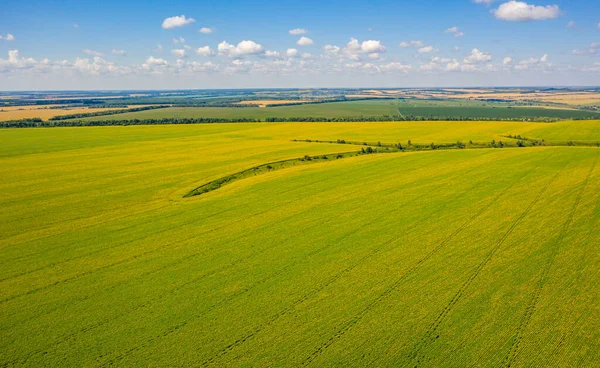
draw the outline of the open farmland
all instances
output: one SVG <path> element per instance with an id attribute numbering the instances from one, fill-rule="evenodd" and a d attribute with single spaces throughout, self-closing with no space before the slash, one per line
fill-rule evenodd
<path id="1" fill-rule="evenodd" d="M 587 118 L 599 116 L 598 113 L 590 111 L 558 109 L 543 107 L 516 108 L 505 105 L 496 105 L 473 101 L 429 101 L 407 100 L 363 100 L 355 101 L 270 107 L 176 107 L 107 116 L 94 117 L 79 119 L 86 121 L 110 120 L 152 119 L 175 118 L 212 118 L 235 119 L 246 118 L 263 120 L 267 118 L 297 118 L 320 117 L 324 118 L 365 117 L 372 117 L 400 115 L 405 116 L 463 118 L 514 118 L 540 117 L 563 118 Z"/>
<path id="2" fill-rule="evenodd" d="M 259 366 L 445 366 L 593 366 L 600 358 L 599 275 L 600 209 L 600 147 L 562 146 L 462 149 L 372 154 L 309 163 L 244 178 L 199 196 L 184 198 L 188 192 L 209 181 L 262 164 L 295 158 L 359 150 L 358 146 L 320 143 L 313 140 L 345 140 L 390 143 L 423 143 L 488 142 L 514 135 L 554 142 L 600 142 L 600 121 L 568 121 L 557 123 L 476 122 L 225 124 L 0 130 L 0 168 L 2 196 L 0 203 L 0 366 Z M 136 114 L 166 112 L 165 108 Z"/>
<path id="3" fill-rule="evenodd" d="M 0 107 L 0 121 L 6 121 L 26 119 L 35 118 L 39 118 L 43 120 L 47 120 L 53 117 L 76 114 L 82 114 L 122 110 L 126 108 L 97 108 L 79 107 L 49 108 L 44 105 L 36 105 L 34 106 L 22 106 Z"/>

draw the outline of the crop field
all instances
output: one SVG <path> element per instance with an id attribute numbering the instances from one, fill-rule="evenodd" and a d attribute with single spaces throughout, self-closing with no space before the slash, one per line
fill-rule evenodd
<path id="1" fill-rule="evenodd" d="M 600 250 L 600 147 L 567 146 L 567 142 L 600 142 L 600 120 L 550 123 L 500 122 L 262 123 L 10 129 L 0 131 L 0 366 L 314 366 L 389 366 L 412 367 L 463 366 L 594 366 L 600 359 Z M 545 147 L 454 149 L 341 156 L 336 154 L 361 150 L 361 146 L 313 142 L 317 140 L 433 144 L 509 140 L 515 135 L 546 141 Z M 198 196 L 184 197 L 205 183 L 258 166 L 306 156 L 322 157 L 302 164 L 249 175 Z M 339 103 L 268 108 L 214 108 L 224 114 L 305 109 L 324 111 Z M 210 108 L 172 108 L 117 115 L 119 119 L 170 114 L 194 116 Z M 383 108 L 396 109 L 396 103 L 365 101 L 358 110 L 380 115 Z"/>
<path id="2" fill-rule="evenodd" d="M 18 120 L 32 118 L 39 118 L 43 120 L 47 120 L 55 116 L 59 116 L 75 114 L 80 114 L 100 112 L 121 110 L 124 108 L 93 108 L 83 107 L 73 108 L 69 107 L 61 108 L 47 108 L 44 106 L 17 106 L 13 107 L 0 107 L 0 121 Z"/>
<path id="3" fill-rule="evenodd" d="M 271 117 L 289 118 L 294 117 L 302 118 L 307 117 L 326 117 L 324 118 L 394 115 L 414 116 L 490 118 L 547 117 L 564 118 L 574 118 L 595 117 L 600 115 L 590 111 L 558 109 L 544 107 L 516 108 L 505 105 L 493 105 L 475 101 L 426 101 L 408 100 L 404 101 L 388 100 L 362 100 L 357 101 L 270 107 L 247 107 L 243 108 L 227 107 L 176 107 L 106 116 L 91 117 L 80 120 L 113 120 L 179 118 L 244 118 L 263 119 Z"/>

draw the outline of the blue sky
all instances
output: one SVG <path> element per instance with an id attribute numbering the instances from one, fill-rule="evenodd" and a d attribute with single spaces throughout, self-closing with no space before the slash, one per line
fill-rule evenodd
<path id="1" fill-rule="evenodd" d="M 6 2 L 0 13 L 0 90 L 55 89 L 140 89 L 282 87 L 384 87 L 526 85 L 600 85 L 600 0 L 531 0 L 525 1 L 464 0 L 444 1 L 259 1 L 49 1 Z"/>

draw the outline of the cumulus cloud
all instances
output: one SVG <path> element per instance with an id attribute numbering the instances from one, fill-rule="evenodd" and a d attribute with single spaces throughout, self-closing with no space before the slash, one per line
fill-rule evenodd
<path id="1" fill-rule="evenodd" d="M 306 59 L 312 59 L 313 57 L 314 56 L 310 53 L 303 53 L 301 56 L 301 58 Z"/>
<path id="2" fill-rule="evenodd" d="M 225 41 L 219 43 L 218 47 L 218 51 L 219 55 L 233 57 L 241 57 L 249 55 L 254 55 L 262 53 L 263 49 L 262 45 L 258 44 L 253 41 L 249 40 L 242 41 L 236 46 L 230 44 Z"/>
<path id="3" fill-rule="evenodd" d="M 205 34 L 209 34 L 213 32 L 213 29 L 207 27 L 204 27 L 200 28 L 199 32 Z"/>
<path id="4" fill-rule="evenodd" d="M 199 48 L 195 51 L 198 56 L 205 56 L 207 57 L 214 56 L 215 53 L 214 52 L 209 46 L 205 46 Z"/>
<path id="5" fill-rule="evenodd" d="M 585 49 L 575 50 L 572 51 L 572 54 L 577 55 L 584 55 L 593 56 L 600 55 L 600 50 L 599 52 L 600 46 L 600 42 L 591 43 L 589 47 Z"/>
<path id="6" fill-rule="evenodd" d="M 436 56 L 431 58 L 429 62 L 420 66 L 419 70 L 424 72 L 437 71 L 445 71 L 449 72 L 458 71 L 465 71 L 464 66 L 461 67 L 460 62 L 456 59 L 443 58 Z"/>
<path id="7" fill-rule="evenodd" d="M 537 59 L 536 58 L 532 58 L 520 61 L 517 65 L 514 66 L 515 69 L 520 70 L 525 70 L 533 68 L 542 68 L 546 66 L 551 66 L 551 65 L 548 61 L 548 55 L 544 54 L 541 58 Z"/>
<path id="8" fill-rule="evenodd" d="M 302 36 L 296 43 L 297 45 L 302 46 L 308 46 L 314 44 L 314 41 L 308 37 Z"/>
<path id="9" fill-rule="evenodd" d="M 405 64 L 398 62 L 389 62 L 391 63 L 384 64 L 379 67 L 380 70 L 384 72 L 393 72 L 393 71 L 406 73 L 412 69 L 413 67 L 410 65 Z"/>
<path id="10" fill-rule="evenodd" d="M 325 51 L 325 56 L 328 57 L 335 57 L 339 55 L 341 50 L 339 46 L 331 45 L 326 45 L 323 47 L 323 51 Z"/>
<path id="11" fill-rule="evenodd" d="M 476 64 L 486 62 L 492 60 L 492 56 L 488 53 L 484 52 L 481 51 L 476 48 L 474 48 L 471 52 L 463 61 L 464 63 L 471 64 Z"/>
<path id="12" fill-rule="evenodd" d="M 178 37 L 180 38 L 173 38 L 172 41 L 174 44 L 178 44 L 181 43 L 181 44 L 185 43 L 185 39 L 182 37 Z"/>
<path id="13" fill-rule="evenodd" d="M 298 50 L 294 48 L 289 48 L 288 50 L 287 48 L 286 55 L 288 57 L 296 57 L 298 54 Z"/>
<path id="14" fill-rule="evenodd" d="M 0 40 L 14 41 L 15 39 L 15 37 L 11 34 L 10 33 L 5 36 L 2 36 L 0 33 Z"/>
<path id="15" fill-rule="evenodd" d="M 175 16 L 164 19 L 162 26 L 163 29 L 171 29 L 184 26 L 195 22 L 195 18 L 186 18 L 185 14 L 180 16 Z"/>
<path id="16" fill-rule="evenodd" d="M 307 34 L 309 30 L 301 28 L 297 28 L 295 29 L 289 30 L 289 34 L 294 35 L 298 35 Z"/>
<path id="17" fill-rule="evenodd" d="M 464 36 L 464 32 L 461 32 L 458 27 L 454 26 L 445 30 L 444 33 L 454 34 L 452 35 L 456 38 L 458 38 Z"/>
<path id="18" fill-rule="evenodd" d="M 517 21 L 524 22 L 522 21 L 544 20 L 556 18 L 560 15 L 560 8 L 556 5 L 540 6 L 532 5 L 519 1 L 512 0 L 500 5 L 499 8 L 492 11 L 496 18 L 507 21 Z"/>
<path id="19" fill-rule="evenodd" d="M 512 58 L 508 57 L 505 57 L 503 60 L 503 64 L 506 65 L 510 64 L 512 62 Z"/>
<path id="20" fill-rule="evenodd" d="M 270 58 L 280 58 L 280 53 L 276 51 L 267 50 L 266 52 L 265 50 L 264 56 Z"/>
<path id="21" fill-rule="evenodd" d="M 116 55 L 125 56 L 126 54 L 125 50 L 113 49 L 112 50 L 112 54 Z"/>
<path id="22" fill-rule="evenodd" d="M 103 53 L 94 50 L 88 49 L 84 49 L 83 48 L 82 53 L 93 56 L 103 56 Z"/>
<path id="23" fill-rule="evenodd" d="M 162 65 L 166 65 L 168 64 L 165 59 L 159 58 L 155 58 L 151 56 L 146 59 L 146 64 L 151 65 L 155 65 L 159 66 Z"/>
<path id="24" fill-rule="evenodd" d="M 488 4 L 488 5 L 497 0 L 472 0 L 476 3 L 480 4 L 484 3 L 482 4 Z"/>
<path id="25" fill-rule="evenodd" d="M 423 47 L 424 45 L 421 41 L 417 41 L 413 40 L 414 41 L 406 42 L 407 41 L 401 42 L 399 46 L 403 48 L 414 47 Z"/>
<path id="26" fill-rule="evenodd" d="M 426 53 L 432 53 L 439 52 L 439 49 L 437 49 L 431 46 L 426 46 L 418 49 L 417 52 L 421 54 Z"/>
<path id="27" fill-rule="evenodd" d="M 182 59 L 186 57 L 186 50 L 184 49 L 173 49 L 175 50 L 171 50 L 172 55 L 180 59 Z"/>
<path id="28" fill-rule="evenodd" d="M 355 38 L 351 38 L 350 42 L 346 45 L 342 51 L 343 55 L 349 58 L 354 60 L 358 60 L 360 54 L 378 54 L 386 52 L 386 47 L 382 45 L 379 40 L 368 40 L 361 43 Z M 339 48 L 335 49 L 335 46 L 325 50 L 331 54 L 336 54 L 339 52 Z"/>

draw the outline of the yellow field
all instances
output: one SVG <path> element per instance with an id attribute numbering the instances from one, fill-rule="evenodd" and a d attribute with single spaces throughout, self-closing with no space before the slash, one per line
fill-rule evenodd
<path id="1" fill-rule="evenodd" d="M 380 142 L 489 142 L 509 134 L 555 141 L 600 141 L 600 121 L 566 121 L 552 124 L 516 122 L 262 123 L 0 129 L 0 309 L 0 367 L 334 367 L 596 367 L 600 357 L 599 281 L 600 246 L 600 148 L 592 146 L 456 149 L 369 154 L 337 159 L 337 153 L 359 150 L 357 145 L 318 143 L 314 139 Z M 313 160 L 283 169 L 272 167 L 198 196 L 183 198 L 186 193 L 210 181 L 261 165 L 307 156 Z"/>
<path id="2" fill-rule="evenodd" d="M 267 105 L 284 105 L 293 103 L 306 102 L 308 101 L 296 100 L 249 100 L 247 101 L 242 101 L 236 104 L 245 105 L 251 105 L 261 107 L 267 107 Z"/>
<path id="3" fill-rule="evenodd" d="M 40 118 L 43 120 L 47 120 L 55 116 L 59 116 L 84 113 L 91 113 L 103 111 L 115 111 L 122 110 L 133 107 L 144 107 L 144 105 L 140 105 L 117 108 L 91 108 L 83 107 L 54 109 L 48 107 L 53 106 L 60 106 L 58 105 L 45 105 L 42 107 L 38 106 L 13 106 L 0 108 L 0 121 L 6 121 L 33 118 Z"/>

